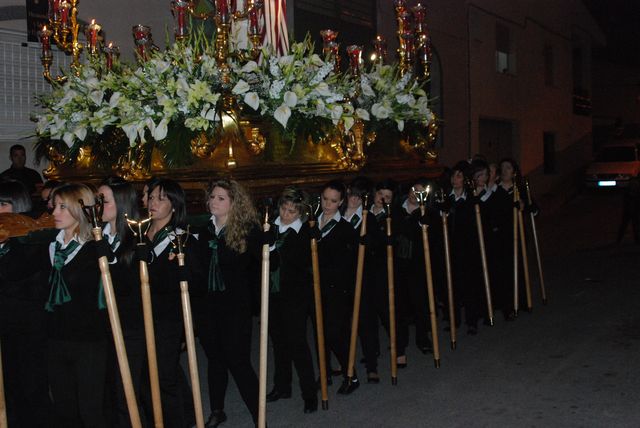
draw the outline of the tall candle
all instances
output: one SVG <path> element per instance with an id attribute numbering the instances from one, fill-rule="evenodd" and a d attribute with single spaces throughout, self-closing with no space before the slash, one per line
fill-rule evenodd
<path id="1" fill-rule="evenodd" d="M 63 0 L 60 4 L 61 23 L 63 28 L 66 28 L 68 25 L 69 15 L 69 11 L 71 7 L 71 5 L 65 0 Z"/>
<path id="2" fill-rule="evenodd" d="M 42 55 L 43 57 L 47 57 L 51 56 L 50 45 L 50 37 L 52 33 L 52 31 L 48 29 L 46 25 L 45 24 L 39 34 L 42 47 Z"/>

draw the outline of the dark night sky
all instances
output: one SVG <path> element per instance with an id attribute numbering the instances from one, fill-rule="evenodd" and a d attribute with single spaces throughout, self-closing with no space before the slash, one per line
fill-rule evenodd
<path id="1" fill-rule="evenodd" d="M 614 62 L 623 64 L 640 65 L 640 0 L 582 0 L 601 27 L 607 38 L 607 46 L 603 48 L 597 48 L 595 52 L 597 57 L 604 58 Z"/>

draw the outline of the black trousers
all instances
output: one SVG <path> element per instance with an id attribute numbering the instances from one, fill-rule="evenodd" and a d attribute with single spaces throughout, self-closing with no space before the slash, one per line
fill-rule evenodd
<path id="1" fill-rule="evenodd" d="M 143 392 L 142 384 L 148 386 L 148 381 L 142 379 L 148 379 L 148 375 L 146 355 L 146 344 L 143 330 L 132 330 L 124 333 L 125 346 L 132 379 L 133 386 L 143 427 L 153 426 L 151 422 L 147 420 L 144 408 L 142 404 L 144 398 L 150 396 L 148 391 Z M 115 418 L 118 428 L 127 428 L 131 427 L 131 422 L 119 368 L 116 360 L 116 367 L 114 370 L 114 374 L 116 381 L 116 414 Z"/>
<path id="2" fill-rule="evenodd" d="M 275 369 L 274 376 L 274 386 L 277 391 L 284 393 L 291 393 L 292 373 L 292 362 L 298 374 L 303 399 L 310 400 L 316 398 L 317 394 L 311 352 L 307 340 L 307 318 L 309 310 L 311 296 L 304 290 L 297 291 L 285 294 L 281 293 L 274 293 L 270 295 L 269 330 L 273 345 Z"/>
<path id="3" fill-rule="evenodd" d="M 58 428 L 106 428 L 107 425 L 103 407 L 104 403 L 104 396 L 107 344 L 106 340 L 91 342 L 76 342 L 57 340 L 48 340 L 48 346 L 47 365 L 50 388 L 53 399 L 54 421 L 54 426 Z"/>
<path id="4" fill-rule="evenodd" d="M 377 360 L 380 353 L 379 324 L 381 323 L 386 330 L 388 335 L 389 329 L 389 314 L 387 274 L 386 269 L 376 269 L 375 274 L 366 275 L 363 285 L 361 301 L 360 314 L 359 335 L 360 339 L 367 372 L 377 372 Z"/>
<path id="5" fill-rule="evenodd" d="M 255 422 L 258 416 L 258 379 L 250 361 L 252 320 L 251 309 L 251 303 L 248 299 L 240 300 L 229 298 L 218 291 L 214 301 L 211 296 L 207 296 L 208 301 L 199 315 L 199 338 L 208 360 L 208 378 L 210 405 L 211 410 L 224 410 L 224 405 L 229 371 L 233 377 L 242 397 Z"/>
<path id="6" fill-rule="evenodd" d="M 5 394 L 8 422 L 11 427 L 25 428 L 34 427 L 48 427 L 49 423 L 51 408 L 47 375 L 46 356 L 46 348 L 42 345 L 47 341 L 42 333 L 25 332 L 21 334 L 4 334 L 0 339 L 2 354 L 2 362 L 5 386 Z"/>
<path id="7" fill-rule="evenodd" d="M 415 340 L 417 346 L 421 348 L 429 344 L 428 332 L 429 328 L 429 315 L 426 282 L 424 271 L 424 261 L 420 262 L 406 259 L 399 259 L 395 266 L 395 285 L 397 329 L 397 356 L 405 355 L 405 351 L 409 341 L 409 325 L 414 322 L 416 335 Z"/>
<path id="8" fill-rule="evenodd" d="M 348 364 L 349 345 L 351 325 L 350 321 L 352 313 L 352 300 L 349 294 L 345 291 L 336 287 L 323 287 L 322 292 L 323 316 L 325 340 L 325 350 L 318 350 L 318 352 L 325 352 L 325 357 L 328 364 L 329 360 L 329 352 L 332 352 L 337 358 L 342 370 L 343 376 L 347 378 Z"/>

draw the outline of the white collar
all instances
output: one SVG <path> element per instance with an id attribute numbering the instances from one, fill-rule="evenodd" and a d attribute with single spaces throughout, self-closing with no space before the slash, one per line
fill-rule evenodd
<path id="1" fill-rule="evenodd" d="M 461 199 L 464 200 L 466 200 L 467 194 L 466 196 L 466 191 L 462 190 L 464 191 L 458 196 L 456 195 L 454 190 L 452 189 L 451 193 L 450 191 L 450 196 L 453 196 L 456 202 Z"/>
<path id="2" fill-rule="evenodd" d="M 381 213 L 385 213 L 386 215 L 386 211 L 384 207 L 377 213 L 375 212 L 376 206 L 375 208 L 375 204 L 372 204 L 370 209 L 369 211 L 373 214 L 377 216 L 378 215 Z"/>
<path id="3" fill-rule="evenodd" d="M 291 228 L 292 229 L 298 234 L 302 226 L 302 222 L 299 218 L 292 222 L 292 223 L 285 225 L 282 224 L 280 216 L 278 216 L 274 222 L 274 224 L 278 226 L 278 232 L 280 233 L 284 233 L 287 229 Z"/>
<path id="4" fill-rule="evenodd" d="M 64 230 L 61 229 L 57 235 L 54 241 L 50 243 L 49 248 L 50 261 L 53 267 L 56 243 L 60 243 L 62 245 L 61 249 L 65 249 L 71 242 L 71 241 L 75 241 L 79 243 L 78 247 L 71 253 L 69 255 L 65 261 L 65 265 L 69 263 L 77 254 L 83 246 L 85 242 L 79 239 L 78 235 L 74 235 L 68 243 L 64 244 Z"/>
<path id="5" fill-rule="evenodd" d="M 342 215 L 338 210 L 331 219 L 336 221 L 336 225 L 342 218 Z M 322 223 L 322 219 L 324 215 L 322 212 L 318 218 L 317 227 L 321 229 L 320 224 Z M 324 237 L 330 233 L 335 225 L 321 235 Z M 327 224 L 329 223 L 328 221 Z"/>
<path id="6" fill-rule="evenodd" d="M 489 198 L 493 192 L 493 190 L 486 185 L 484 187 L 485 192 L 480 198 L 480 199 L 482 202 L 486 202 Z"/>
<path id="7" fill-rule="evenodd" d="M 222 229 L 223 228 L 226 226 L 226 224 L 222 226 L 222 228 L 218 227 L 215 215 L 211 215 L 210 219 L 214 226 L 215 230 L 216 236 L 219 236 Z"/>
<path id="8" fill-rule="evenodd" d="M 111 246 L 112 245 L 113 245 L 114 240 L 116 239 L 117 233 L 117 232 L 112 233 L 111 228 L 111 224 L 107 222 L 103 229 L 103 237 L 105 237 Z M 120 245 L 120 242 L 119 240 L 116 244 L 115 248 L 111 248 L 115 251 Z"/>
<path id="9" fill-rule="evenodd" d="M 414 211 L 420 207 L 418 205 L 413 211 L 409 211 L 408 204 L 408 198 L 403 202 L 402 207 L 408 214 L 410 214 Z"/>
<path id="10" fill-rule="evenodd" d="M 355 212 L 351 214 L 348 219 L 345 215 L 342 217 L 349 222 L 350 222 L 354 215 L 358 215 L 359 219 L 357 223 L 352 227 L 357 228 L 359 228 L 358 227 L 362 221 L 363 215 L 363 208 L 362 203 L 356 210 Z"/>

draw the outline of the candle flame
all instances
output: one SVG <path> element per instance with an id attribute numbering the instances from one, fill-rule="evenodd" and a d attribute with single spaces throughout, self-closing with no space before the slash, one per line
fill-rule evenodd
<path id="1" fill-rule="evenodd" d="M 48 26 L 44 25 L 43 24 L 42 31 L 47 31 L 47 27 Z"/>
<path id="2" fill-rule="evenodd" d="M 91 24 L 91 25 L 95 25 L 95 19 L 92 19 Z"/>
<path id="3" fill-rule="evenodd" d="M 110 42 L 108 45 L 109 48 L 111 49 L 113 46 L 113 42 Z"/>

